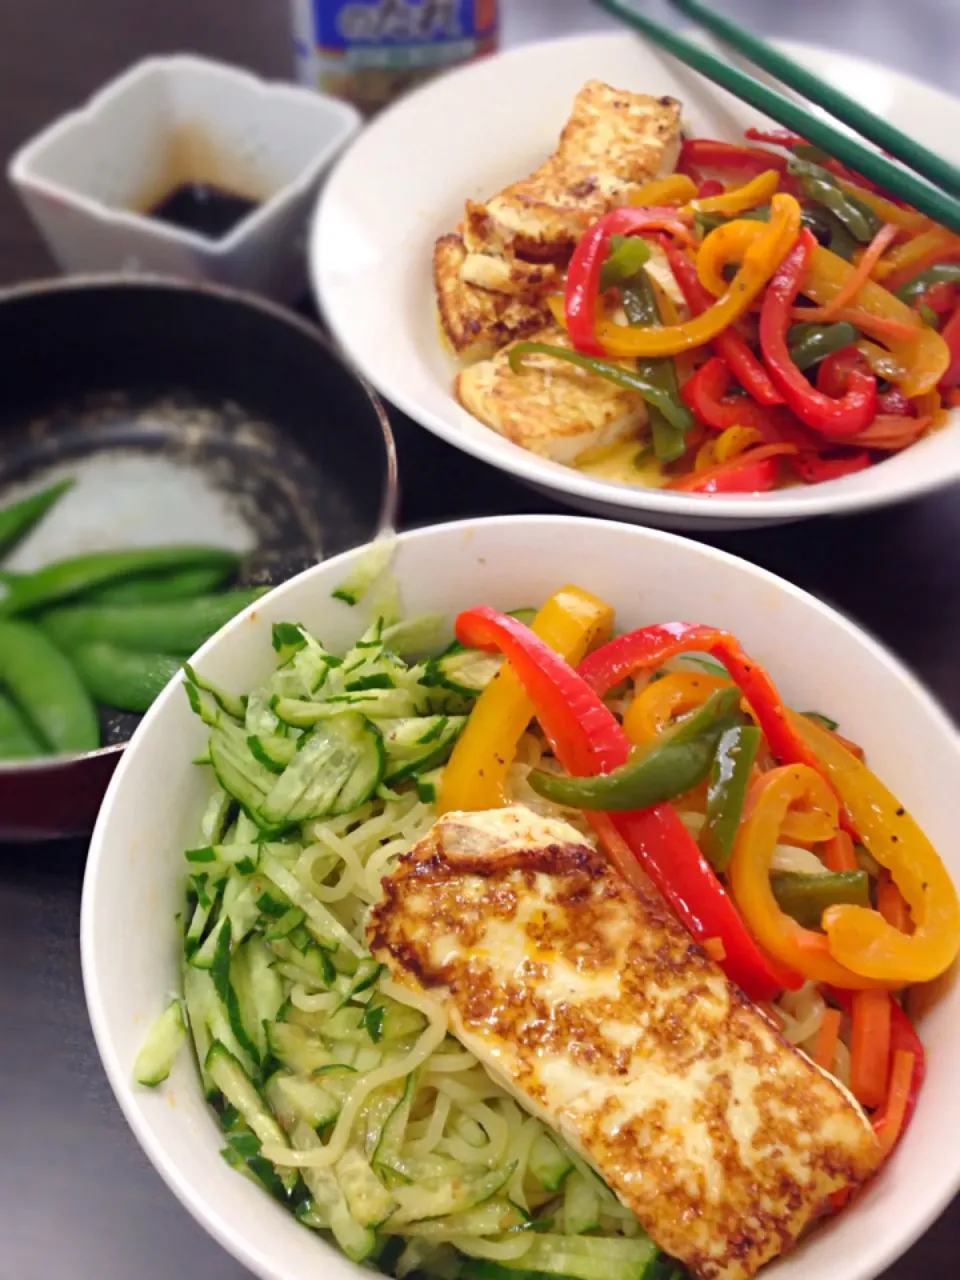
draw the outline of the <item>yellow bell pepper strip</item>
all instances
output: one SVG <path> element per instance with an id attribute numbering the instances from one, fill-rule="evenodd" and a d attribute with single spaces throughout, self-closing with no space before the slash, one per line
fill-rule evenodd
<path id="1" fill-rule="evenodd" d="M 506 778 L 520 739 L 535 712 L 532 704 L 510 667 L 504 666 L 479 696 L 443 772 L 438 802 L 440 813 L 455 810 L 472 811 L 503 807 L 509 803 L 505 789 Z M 537 636 L 572 664 L 578 663 L 595 643 L 602 642 L 612 633 L 614 608 L 578 586 L 566 586 L 552 595 L 539 610 L 531 626 Z"/>
<path id="2" fill-rule="evenodd" d="M 881 322 L 898 321 L 897 336 L 888 331 L 880 335 L 892 358 L 890 374 L 906 396 L 913 397 L 934 389 L 946 371 L 950 360 L 949 348 L 941 335 L 921 321 L 914 311 L 886 288 L 870 279 L 858 291 L 855 309 L 844 309 L 843 316 L 862 329 L 868 329 L 872 316 Z M 762 224 L 741 218 L 716 229 L 704 241 L 697 259 L 698 276 L 704 287 L 715 293 L 726 287 L 722 273 L 724 266 L 741 260 L 762 234 Z M 821 306 L 830 305 L 857 269 L 853 265 L 818 245 L 812 249 L 802 284 L 802 293 Z"/>
<path id="3" fill-rule="evenodd" d="M 889 872 L 907 904 L 915 927 L 911 935 L 892 927 L 878 911 L 846 906 L 833 907 L 825 914 L 823 923 L 831 956 L 850 970 L 891 986 L 930 981 L 948 969 L 960 951 L 960 901 L 950 876 L 935 849 L 914 820 L 878 778 L 829 733 L 802 717 L 791 718 L 791 723 L 811 747 L 836 790 L 844 810 L 871 856 Z"/>
<path id="4" fill-rule="evenodd" d="M 891 249 L 874 267 L 874 278 L 885 283 L 886 287 L 896 290 L 911 275 L 938 261 L 954 260 L 960 256 L 960 237 L 944 228 L 933 224 L 930 228 L 912 239 Z"/>
<path id="5" fill-rule="evenodd" d="M 800 228 L 800 206 L 792 196 L 778 194 L 772 198 L 770 223 L 753 223 L 760 232 L 746 250 L 736 275 L 713 306 L 682 324 L 659 327 L 622 326 L 607 318 L 598 319 L 595 336 L 605 353 L 618 357 L 669 356 L 703 345 L 714 338 L 742 315 L 773 275 L 797 238 Z M 712 237 L 734 224 L 726 224 L 710 234 L 700 249 L 701 256 Z"/>
<path id="6" fill-rule="evenodd" d="M 696 196 L 698 188 L 695 182 L 687 175 L 677 173 L 646 183 L 629 199 L 628 204 L 636 206 L 655 206 L 680 205 L 691 200 Z"/>
<path id="7" fill-rule="evenodd" d="M 673 719 L 699 709 L 714 692 L 731 687 L 732 681 L 703 672 L 675 671 L 651 682 L 631 701 L 623 717 L 622 726 L 630 741 L 637 746 L 651 742 L 667 729 Z"/>
<path id="8" fill-rule="evenodd" d="M 826 781 L 809 766 L 798 764 L 779 767 L 761 776 L 751 787 L 746 806 L 746 816 L 738 832 L 729 869 L 729 884 L 737 905 L 751 932 L 765 951 L 809 979 L 845 989 L 861 989 L 899 984 L 882 982 L 849 970 L 832 955 L 825 935 L 805 928 L 781 909 L 774 894 L 770 877 L 771 860 L 785 818 L 792 809 L 801 806 L 819 815 L 820 839 L 827 840 L 837 831 L 837 800 Z M 833 907 L 826 914 L 840 910 L 865 911 L 858 907 Z"/>
<path id="9" fill-rule="evenodd" d="M 693 213 L 732 215 L 769 203 L 779 185 L 780 175 L 776 170 L 767 170 L 740 187 L 717 195 L 691 200 L 683 211 Z"/>

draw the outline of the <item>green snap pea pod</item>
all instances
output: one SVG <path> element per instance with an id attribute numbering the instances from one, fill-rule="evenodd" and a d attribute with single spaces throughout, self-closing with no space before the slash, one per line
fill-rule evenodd
<path id="1" fill-rule="evenodd" d="M 0 759 L 7 760 L 37 757 L 48 753 L 47 749 L 14 703 L 4 694 L 0 693 Z"/>
<path id="2" fill-rule="evenodd" d="M 165 570 L 177 570 L 202 566 L 225 565 L 235 566 L 236 558 L 234 553 L 223 548 L 207 546 L 180 545 L 146 548 L 128 551 L 94 553 L 50 563 L 37 571 L 15 580 L 8 593 L 0 602 L 0 615 L 7 616 L 47 606 L 78 595 L 106 583 Z"/>
<path id="3" fill-rule="evenodd" d="M 801 206 L 801 220 L 803 225 L 813 232 L 819 243 L 827 246 L 832 252 L 848 261 L 859 247 L 858 243 L 843 224 L 825 208 L 813 205 Z M 697 214 L 693 221 L 701 239 L 712 230 L 732 219 L 719 215 Z M 765 205 L 736 214 L 736 218 L 768 222 L 770 218 L 770 205 Z"/>
<path id="4" fill-rule="evenodd" d="M 0 624 L 0 680 L 48 748 L 57 753 L 78 753 L 96 749 L 99 745 L 99 727 L 94 705 L 69 660 L 39 628 L 25 622 L 2 620 Z"/>
<path id="5" fill-rule="evenodd" d="M 509 356 L 510 367 L 516 373 L 522 372 L 524 357 L 530 354 L 543 354 L 572 363 L 624 388 L 638 393 L 644 400 L 660 409 L 668 420 L 684 429 L 688 419 L 692 422 L 689 412 L 678 399 L 675 403 L 667 391 L 645 378 L 639 373 L 602 359 L 585 355 L 577 351 L 545 343 L 523 340 L 512 347 Z"/>
<path id="6" fill-rule="evenodd" d="M 104 642 L 76 646 L 69 654 L 86 689 L 97 702 L 121 710 L 133 712 L 145 712 L 166 685 L 182 667 L 182 658 L 160 653 L 144 653 L 126 650 Z"/>
<path id="7" fill-rule="evenodd" d="M 82 644 L 104 642 L 145 653 L 191 654 L 210 636 L 240 611 L 261 597 L 270 588 L 246 588 L 190 600 L 140 605 L 81 605 L 65 606 L 41 615 L 40 622 L 58 644 L 68 652 Z"/>
<path id="8" fill-rule="evenodd" d="M 820 927 L 824 910 L 833 905 L 849 904 L 867 907 L 871 906 L 869 891 L 869 876 L 864 870 L 811 874 L 792 872 L 778 872 L 771 875 L 771 888 L 782 910 L 806 928 L 814 929 Z"/>
<path id="9" fill-rule="evenodd" d="M 701 851 L 714 868 L 719 871 L 725 870 L 730 862 L 737 833 L 743 812 L 753 763 L 761 738 L 760 730 L 754 725 L 738 725 L 727 729 L 720 739 L 710 772 L 707 795 L 706 818 L 699 840 Z"/>
<path id="10" fill-rule="evenodd" d="M 169 573 L 159 573 L 136 577 L 99 587 L 85 595 L 85 602 L 101 604 L 143 604 L 185 599 L 208 594 L 216 590 L 236 571 L 240 558 L 236 556 L 234 565 L 223 564 L 185 569 Z"/>
<path id="11" fill-rule="evenodd" d="M 641 236 L 632 236 L 612 235 L 610 241 L 611 250 L 601 270 L 599 288 L 601 292 L 613 286 L 625 284 L 638 274 L 650 257 L 650 246 Z"/>
<path id="12" fill-rule="evenodd" d="M 897 297 L 909 304 L 926 293 L 929 289 L 938 284 L 960 283 L 960 261 L 937 263 L 920 272 L 895 291 Z"/>
<path id="13" fill-rule="evenodd" d="M 939 318 L 936 312 L 925 303 L 920 303 L 917 307 L 917 314 L 925 326 L 938 330 L 939 324 Z"/>
<path id="14" fill-rule="evenodd" d="M 693 418 L 680 397 L 674 361 L 668 357 L 637 360 L 637 371 L 651 383 L 661 388 L 676 410 L 672 417 L 668 416 L 659 405 L 648 405 L 648 412 L 654 456 L 662 463 L 674 461 L 682 456 L 686 446 L 685 435 L 693 424 Z M 662 318 L 656 294 L 649 276 L 645 270 L 641 270 L 622 290 L 623 305 L 629 323 L 639 325 L 661 325 Z"/>
<path id="15" fill-rule="evenodd" d="M 799 369 L 804 370 L 812 366 L 833 353 L 856 342 L 861 336 L 859 331 L 852 325 L 846 322 L 837 322 L 832 324 L 820 325 L 805 323 L 792 326 L 787 335 L 791 359 Z"/>
<path id="16" fill-rule="evenodd" d="M 563 777 L 535 769 L 529 776 L 529 783 L 540 796 L 567 806 L 591 810 L 620 811 L 646 808 L 683 794 L 699 784 L 707 776 L 723 733 L 743 718 L 733 710 L 742 696 L 738 688 L 717 690 L 700 708 L 660 735 L 657 739 L 632 753 L 626 763 L 608 773 L 589 777 Z"/>
<path id="17" fill-rule="evenodd" d="M 76 482 L 71 478 L 65 478 L 17 502 L 8 505 L 0 509 L 0 552 L 6 551 L 17 542 L 39 522 L 46 513 Z"/>
<path id="18" fill-rule="evenodd" d="M 881 228 L 882 222 L 872 210 L 855 196 L 845 191 L 828 171 L 811 161 L 795 157 L 788 163 L 788 171 L 795 178 L 807 199 L 822 205 L 842 223 L 853 237 L 861 243 L 869 243 Z"/>

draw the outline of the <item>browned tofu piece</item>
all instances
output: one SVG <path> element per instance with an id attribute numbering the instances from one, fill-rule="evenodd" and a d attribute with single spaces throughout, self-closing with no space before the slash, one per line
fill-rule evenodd
<path id="1" fill-rule="evenodd" d="M 530 301 L 524 297 L 477 287 L 463 280 L 460 275 L 466 256 L 461 236 L 448 234 L 436 242 L 434 253 L 434 283 L 440 319 L 445 334 L 457 353 L 467 358 L 484 358 L 510 341 L 528 334 L 541 327 L 549 316 L 545 301 Z"/>
<path id="2" fill-rule="evenodd" d="M 373 953 L 402 984 L 444 1002 L 453 1032 L 519 1100 L 586 1156 L 659 1246 L 705 1280 L 747 1280 L 765 1263 L 791 1247 L 832 1193 L 855 1187 L 878 1166 L 878 1143 L 863 1113 L 842 1086 L 784 1040 L 772 1024 L 693 942 L 657 893 L 637 893 L 570 825 L 515 807 L 488 813 L 447 813 L 383 881 L 383 896 L 372 912 L 367 932 Z"/>
<path id="3" fill-rule="evenodd" d="M 465 241 L 468 251 L 546 262 L 561 261 L 570 254 L 587 225 L 612 208 L 627 203 L 642 184 L 674 169 L 680 142 L 680 104 L 674 99 L 618 90 L 598 81 L 589 81 L 579 92 L 554 154 L 529 177 L 517 182 L 483 204 L 468 202 Z"/>
<path id="4" fill-rule="evenodd" d="M 572 464 L 588 449 L 608 445 L 637 435 L 646 421 L 646 405 L 640 395 L 565 361 L 544 354 L 526 355 L 521 372 L 514 373 L 508 362 L 513 343 L 490 358 L 461 371 L 455 382 L 455 394 L 462 405 L 483 423 L 528 451 L 564 464 Z M 571 343 L 565 330 L 551 320 L 551 324 L 529 335 L 529 339 L 571 349 Z"/>

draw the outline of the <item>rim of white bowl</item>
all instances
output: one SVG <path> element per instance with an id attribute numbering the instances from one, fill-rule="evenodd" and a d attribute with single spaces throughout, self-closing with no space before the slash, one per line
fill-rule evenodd
<path id="1" fill-rule="evenodd" d="M 522 62 L 547 47 L 618 42 L 636 38 L 626 31 L 571 35 L 525 44 L 449 72 L 402 97 L 357 135 L 332 166 L 312 218 L 308 241 L 308 267 L 312 289 L 322 315 L 344 354 L 385 399 L 418 424 L 465 453 L 540 490 L 560 496 L 571 495 L 593 504 L 683 520 L 712 521 L 784 522 L 826 515 L 843 515 L 908 501 L 960 481 L 960 446 L 954 451 L 952 465 L 932 468 L 892 490 L 847 491 L 843 479 L 742 497 L 699 496 L 594 478 L 571 467 L 552 464 L 505 440 L 488 427 L 486 436 L 471 436 L 447 416 L 424 409 L 393 378 L 385 377 L 375 359 L 357 348 L 339 324 L 338 308 L 330 306 L 325 261 L 336 261 L 336 256 L 320 253 L 326 218 L 342 174 L 385 125 L 454 80 L 463 87 L 464 100 L 470 100 L 470 81 L 486 78 L 491 67 Z M 927 92 L 933 90 L 949 102 L 952 96 L 884 63 L 841 51 L 847 61 L 880 71 Z M 776 38 L 770 42 L 799 61 L 836 57 L 837 52 L 806 42 Z M 450 407 L 456 414 L 467 414 L 450 393 Z M 934 434 L 957 429 L 957 421 L 947 423 Z M 960 411 L 953 411 L 954 419 L 960 420 Z M 960 101 L 955 109 L 960 122 Z"/>
<path id="2" fill-rule="evenodd" d="M 82 891 L 80 939 L 82 977 L 87 1008 L 101 1062 L 123 1115 L 150 1161 L 181 1204 L 232 1256 L 264 1280 L 288 1280 L 288 1274 L 253 1254 L 243 1239 L 243 1231 L 197 1198 L 175 1162 L 169 1158 L 134 1104 L 134 1085 L 118 1058 L 105 1014 L 94 952 L 93 920 L 96 883 L 101 872 L 109 812 L 133 755 L 132 747 L 150 731 L 168 698 L 179 695 L 176 680 L 159 696 L 138 727 L 109 784 L 89 846 Z M 736 555 L 670 532 L 636 525 L 617 524 L 624 537 L 652 540 L 655 544 L 694 544 L 708 561 L 738 566 L 763 586 L 773 586 L 836 621 L 849 630 L 908 687 L 911 694 L 953 740 L 960 757 L 960 730 L 936 697 L 890 649 L 850 617 L 779 576 Z M 874 1255 L 866 1244 L 856 1268 L 845 1275 L 842 1280 L 876 1280 L 884 1269 L 904 1254 L 938 1219 L 960 1189 L 960 1147 L 952 1175 L 927 1202 L 894 1244 L 880 1247 Z M 483 526 L 511 526 L 520 530 L 531 525 L 554 525 L 559 536 L 575 527 L 610 527 L 612 522 L 591 516 L 534 514 L 470 518 L 422 527 L 398 535 L 401 542 L 416 542 L 444 534 L 453 535 Z M 274 589 L 269 595 L 234 618 L 202 647 L 194 658 L 199 661 L 228 629 L 241 626 L 248 613 L 278 592 L 285 592 L 311 575 L 343 565 L 363 552 L 361 548 L 346 552 L 307 569 Z"/>

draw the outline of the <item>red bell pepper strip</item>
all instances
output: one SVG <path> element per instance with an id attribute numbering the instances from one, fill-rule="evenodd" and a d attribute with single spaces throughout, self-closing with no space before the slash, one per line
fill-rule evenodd
<path id="1" fill-rule="evenodd" d="M 767 131 L 755 128 L 746 129 L 744 135 L 748 140 L 780 146 L 792 151 L 799 145 L 805 146 L 809 145 L 805 139 L 789 131 L 775 129 Z M 838 177 L 859 186 L 869 191 L 884 195 L 889 200 L 895 199 L 870 180 L 847 167 L 833 157 L 827 157 L 822 162 L 822 167 Z M 896 204 L 903 204 L 900 200 L 896 199 Z"/>
<path id="2" fill-rule="evenodd" d="M 567 329 L 574 347 L 585 354 L 603 355 L 604 351 L 596 336 L 596 319 L 601 271 L 608 255 L 611 236 L 615 234 L 631 235 L 653 228 L 665 229 L 689 239 L 687 228 L 679 221 L 678 209 L 668 206 L 623 206 L 602 217 L 587 230 L 578 243 L 570 263 L 565 286 L 564 304 Z"/>
<path id="3" fill-rule="evenodd" d="M 686 172 L 689 165 L 693 168 L 735 172 L 741 174 L 758 174 L 774 169 L 786 176 L 789 157 L 761 148 L 709 139 L 685 139 L 682 143 L 677 167 L 680 172 Z"/>
<path id="4" fill-rule="evenodd" d="M 723 194 L 725 189 L 722 183 L 716 179 L 708 179 L 700 183 L 697 192 L 697 199 L 704 199 Z"/>
<path id="5" fill-rule="evenodd" d="M 848 374 L 846 394 L 841 399 L 834 399 L 813 388 L 791 359 L 787 341 L 787 331 L 791 322 L 791 310 L 816 241 L 809 229 L 803 229 L 794 248 L 789 252 L 767 288 L 761 309 L 760 326 L 760 342 L 768 372 L 787 404 L 805 425 L 834 437 L 852 436 L 867 426 L 876 415 L 877 383 L 874 375 L 855 368 Z"/>
<path id="6" fill-rule="evenodd" d="M 956 284 L 942 281 L 934 284 L 918 297 L 915 301 L 915 308 L 919 309 L 921 304 L 929 308 L 938 316 L 952 312 L 957 305 L 960 298 Z"/>
<path id="7" fill-rule="evenodd" d="M 916 416 L 916 407 L 897 387 L 892 387 L 878 395 L 877 407 L 878 414 L 900 416 Z"/>
<path id="8" fill-rule="evenodd" d="M 783 147 L 789 149 L 798 144 L 805 145 L 805 140 L 799 135 L 785 129 L 777 129 L 765 130 L 752 127 L 744 130 L 744 137 L 749 140 Z"/>
<path id="9" fill-rule="evenodd" d="M 798 477 L 808 484 L 821 483 L 860 471 L 871 465 L 870 455 L 866 451 L 846 452 L 831 454 L 823 454 L 813 451 L 797 453 L 788 460 Z"/>
<path id="10" fill-rule="evenodd" d="M 914 278 L 931 267 L 943 263 L 960 260 L 960 244 L 931 249 L 927 254 L 903 267 L 884 276 L 880 282 L 883 288 L 894 293 Z"/>
<path id="11" fill-rule="evenodd" d="M 790 443 L 803 451 L 821 447 L 820 438 L 797 421 L 789 411 L 779 406 L 763 406 L 746 397 L 728 395 L 733 379 L 727 363 L 717 355 L 708 361 L 681 387 L 681 397 L 699 420 L 717 431 L 722 431 L 736 425 L 754 428 L 759 432 L 765 444 Z"/>
<path id="12" fill-rule="evenodd" d="M 783 404 L 783 397 L 774 385 L 762 363 L 736 329 L 731 326 L 713 339 L 711 346 L 741 384 L 759 404 L 769 406 Z M 693 261 L 664 236 L 661 242 L 676 280 L 692 313 L 699 316 L 717 301 L 700 282 Z"/>
<path id="13" fill-rule="evenodd" d="M 947 322 L 942 331 L 941 335 L 948 346 L 951 358 L 949 366 L 938 384 L 938 388 L 941 392 L 946 391 L 960 384 L 960 307 L 958 307 Z"/>
<path id="14" fill-rule="evenodd" d="M 873 1127 L 888 1153 L 892 1151 L 906 1130 L 915 1110 L 919 1092 L 925 1079 L 926 1067 L 924 1047 L 911 1022 L 899 1004 L 891 996 L 890 1055 L 891 1063 L 898 1051 L 910 1053 L 913 1057 L 913 1070 L 906 1106 L 898 1132 L 893 1135 L 885 1132 L 887 1105 L 884 1101 L 873 1116 Z M 854 993 L 826 986 L 823 992 L 848 1015 L 852 1013 Z"/>
<path id="15" fill-rule="evenodd" d="M 786 986 L 797 989 L 803 980 L 762 953 L 672 805 L 662 804 L 632 812 L 600 815 L 600 827 L 611 823 L 697 943 L 719 938 L 724 954 L 722 965 L 727 975 L 753 999 L 771 999 Z M 522 623 L 485 605 L 460 613 L 454 626 L 458 640 L 469 647 L 503 652 L 535 708 L 537 718 L 558 760 L 571 775 L 586 776 L 608 772 L 628 760 L 630 742 L 609 709 L 573 669 Z"/>
<path id="16" fill-rule="evenodd" d="M 816 377 L 817 390 L 827 396 L 838 397 L 843 395 L 853 371 L 858 370 L 865 373 L 870 370 L 866 359 L 856 346 L 851 345 L 840 349 L 825 357 L 817 366 Z M 878 394 L 878 412 L 880 398 Z"/>
<path id="17" fill-rule="evenodd" d="M 704 494 L 743 494 L 767 492 L 773 489 L 779 479 L 781 455 L 796 452 L 796 446 L 784 443 L 757 446 L 725 462 L 716 464 L 670 482 L 666 487 L 673 491 Z"/>

